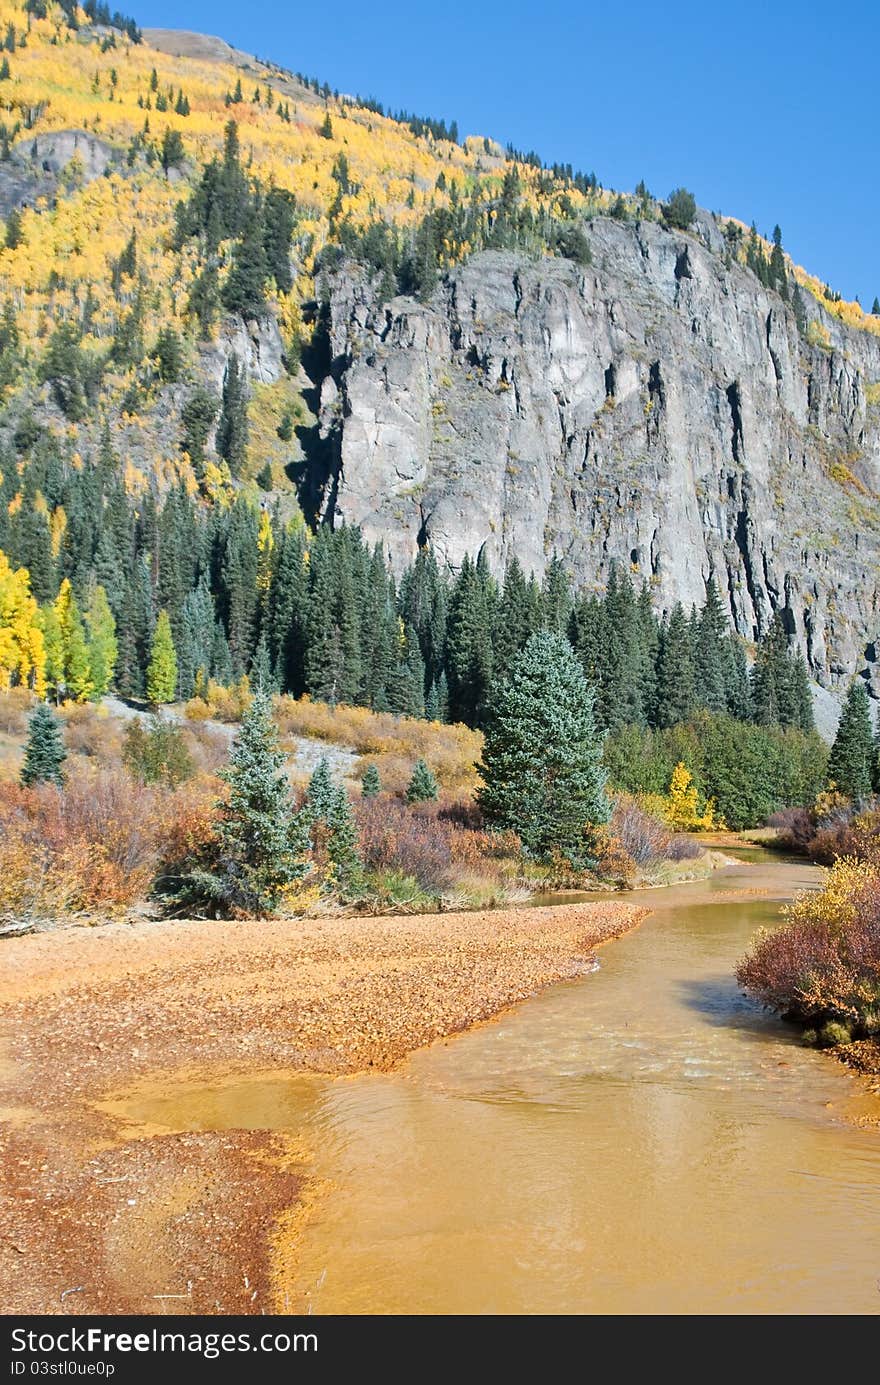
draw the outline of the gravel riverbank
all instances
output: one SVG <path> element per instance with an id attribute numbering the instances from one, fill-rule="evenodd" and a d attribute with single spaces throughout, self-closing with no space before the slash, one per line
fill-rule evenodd
<path id="1" fill-rule="evenodd" d="M 160 1086 L 264 1070 L 339 1074 L 392 1066 L 411 1050 L 485 1020 L 555 981 L 579 976 L 592 965 L 591 949 L 638 924 L 646 910 L 614 900 L 561 906 L 415 916 L 240 922 L 142 922 L 63 930 L 3 941 L 0 986 L 0 1113 L 2 1124 L 0 1271 L 4 1312 L 271 1312 L 271 1234 L 280 1217 L 289 1222 L 310 1200 L 308 1155 L 287 1132 L 136 1130 L 113 1113 L 113 1095 L 144 1082 Z"/>

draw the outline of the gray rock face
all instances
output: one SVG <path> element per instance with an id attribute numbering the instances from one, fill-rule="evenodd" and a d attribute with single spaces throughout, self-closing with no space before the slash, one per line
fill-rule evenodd
<path id="1" fill-rule="evenodd" d="M 224 319 L 216 339 L 203 347 L 200 354 L 203 373 L 208 383 L 220 394 L 229 361 L 234 354 L 252 383 L 267 384 L 276 382 L 283 372 L 283 343 L 277 321 L 268 311 L 262 318 L 244 321 L 239 315 L 231 315 Z"/>
<path id="2" fill-rule="evenodd" d="M 848 329 L 804 293 L 805 312 L 828 332 L 829 347 L 809 347 L 790 307 L 737 264 L 727 264 L 714 220 L 702 215 L 692 237 L 649 223 L 592 222 L 592 266 L 556 259 L 533 262 L 509 253 L 483 252 L 453 272 L 427 305 L 403 297 L 381 304 L 366 272 L 350 268 L 328 280 L 332 366 L 319 385 L 324 474 L 318 477 L 325 517 L 360 525 L 370 539 L 383 539 L 399 567 L 427 540 L 452 567 L 482 548 L 499 572 L 515 552 L 525 569 L 541 573 L 553 553 L 564 559 L 579 587 L 602 588 L 614 561 L 650 583 L 658 610 L 703 600 L 706 578 L 713 572 L 739 634 L 756 640 L 778 608 L 826 687 L 854 670 L 875 671 L 880 537 L 880 408 L 870 387 L 880 380 L 880 337 Z"/>

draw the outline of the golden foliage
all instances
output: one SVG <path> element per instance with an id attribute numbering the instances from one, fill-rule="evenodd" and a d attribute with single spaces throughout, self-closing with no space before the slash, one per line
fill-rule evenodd
<path id="1" fill-rule="evenodd" d="M 38 622 L 37 603 L 30 592 L 30 575 L 25 567 L 13 570 L 6 555 L 0 550 L 0 691 L 7 691 L 14 685 L 30 686 L 41 697 L 45 692 L 45 650 L 43 634 Z"/>

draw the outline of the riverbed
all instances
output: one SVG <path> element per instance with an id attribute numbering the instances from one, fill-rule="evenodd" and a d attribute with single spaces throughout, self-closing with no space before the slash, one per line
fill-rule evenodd
<path id="1" fill-rule="evenodd" d="M 288 1132 L 311 1151 L 310 1181 L 320 1191 L 307 1214 L 276 1235 L 276 1306 L 315 1313 L 877 1314 L 880 1309 L 880 1104 L 861 1081 L 826 1056 L 799 1045 L 792 1030 L 761 1011 L 737 991 L 733 969 L 757 929 L 777 925 L 780 901 L 817 882 L 816 868 L 750 851 L 748 862 L 717 873 L 710 881 L 627 897 L 653 910 L 645 924 L 601 951 L 597 973 L 551 987 L 485 1026 L 414 1053 L 393 1071 L 343 1078 L 261 1074 L 155 1092 L 132 1092 L 114 1111 L 154 1131 L 253 1129 Z"/>

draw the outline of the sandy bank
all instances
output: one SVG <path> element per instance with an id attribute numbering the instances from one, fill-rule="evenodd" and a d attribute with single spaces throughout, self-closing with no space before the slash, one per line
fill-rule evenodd
<path id="1" fill-rule="evenodd" d="M 308 1193 L 307 1158 L 289 1137 L 270 1132 L 133 1133 L 93 1104 L 128 1085 L 185 1072 L 189 1077 L 270 1068 L 331 1073 L 390 1066 L 411 1050 L 488 1018 L 555 981 L 580 975 L 590 964 L 591 949 L 637 924 L 645 909 L 610 900 L 565 906 L 386 918 L 354 918 L 239 923 L 143 922 L 31 935 L 1 943 L 0 1016 L 3 1133 L 0 1154 L 0 1273 L 4 1312 L 271 1312 L 269 1244 L 273 1227 Z"/>

